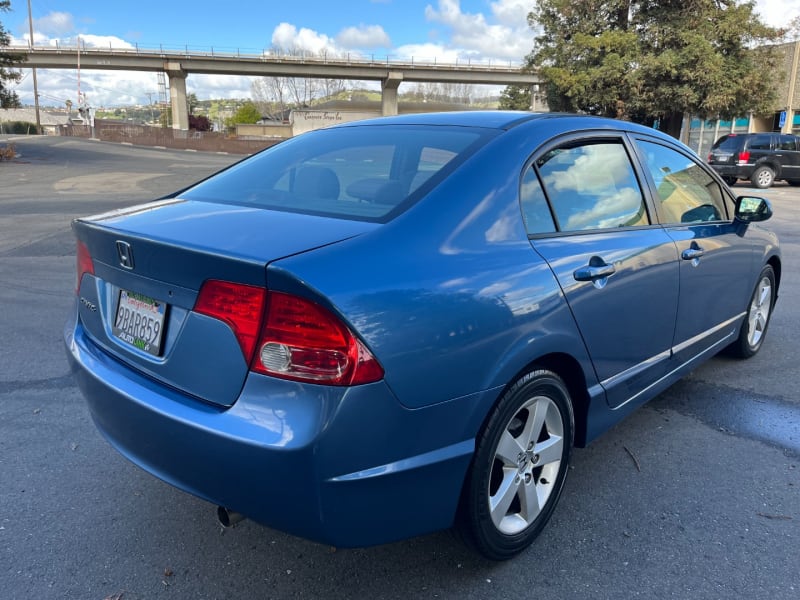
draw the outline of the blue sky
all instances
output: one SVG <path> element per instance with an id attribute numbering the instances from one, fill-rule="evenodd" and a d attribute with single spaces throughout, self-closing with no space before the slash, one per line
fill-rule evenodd
<path id="1" fill-rule="evenodd" d="M 533 46 L 533 33 L 526 24 L 526 16 L 536 0 L 331 0 L 273 1 L 241 0 L 227 3 L 205 0 L 154 0 L 79 2 L 72 0 L 31 0 L 36 45 L 74 44 L 79 36 L 85 45 L 106 47 L 181 48 L 188 45 L 191 49 L 255 53 L 274 47 L 299 48 L 312 52 L 345 53 L 448 62 L 463 59 L 520 63 Z M 82 89 L 94 106 L 147 103 L 147 92 L 157 91 L 155 74 L 85 71 L 81 73 Z M 186 85 L 200 97 L 250 97 L 251 80 L 244 77 L 216 76 L 190 76 Z M 39 73 L 39 89 L 44 103 L 60 104 L 66 99 L 76 100 L 76 72 L 44 70 Z M 27 0 L 12 0 L 10 13 L 0 13 L 0 20 L 13 37 L 12 43 L 28 44 Z M 757 0 L 757 7 L 768 24 L 786 24 L 791 17 L 800 15 L 800 0 Z M 32 79 L 28 76 L 16 87 L 23 103 L 32 103 Z"/>

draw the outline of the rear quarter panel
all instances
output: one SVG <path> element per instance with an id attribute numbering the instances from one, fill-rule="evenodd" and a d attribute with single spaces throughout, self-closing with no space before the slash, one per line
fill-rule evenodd
<path id="1" fill-rule="evenodd" d="M 403 405 L 416 409 L 496 387 L 499 392 L 539 356 L 555 352 L 569 354 L 580 363 L 589 386 L 597 384 L 586 351 L 560 289 L 547 264 L 532 249 L 523 226 L 518 200 L 519 176 L 529 155 L 536 147 L 538 136 L 520 127 L 500 135 L 406 213 L 375 231 L 313 252 L 278 261 L 268 267 L 267 287 L 315 295 L 344 317 L 362 337 L 384 367 L 387 382 Z"/>

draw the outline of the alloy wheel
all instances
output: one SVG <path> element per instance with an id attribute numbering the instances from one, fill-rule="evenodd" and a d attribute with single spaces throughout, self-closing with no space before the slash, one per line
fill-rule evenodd
<path id="1" fill-rule="evenodd" d="M 765 276 L 761 278 L 751 303 L 748 315 L 748 342 L 752 348 L 759 345 L 764 334 L 768 323 L 772 304 L 772 287 L 771 280 Z"/>
<path id="2" fill-rule="evenodd" d="M 523 403 L 507 424 L 496 447 L 489 483 L 488 497 L 490 513 L 493 522 L 500 532 L 507 535 L 517 534 L 527 528 L 536 520 L 554 489 L 562 458 L 564 441 L 564 424 L 557 406 L 549 397 L 537 396 Z"/>

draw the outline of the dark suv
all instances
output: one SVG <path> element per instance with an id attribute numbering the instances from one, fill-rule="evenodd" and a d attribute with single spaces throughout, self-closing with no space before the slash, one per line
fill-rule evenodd
<path id="1" fill-rule="evenodd" d="M 756 188 L 769 188 L 776 179 L 784 179 L 792 185 L 800 185 L 800 137 L 792 135 L 773 133 L 752 133 L 750 134 L 731 134 L 723 136 L 714 143 L 708 156 L 708 162 L 723 178 L 729 185 L 733 185 L 738 179 L 749 179 Z"/>

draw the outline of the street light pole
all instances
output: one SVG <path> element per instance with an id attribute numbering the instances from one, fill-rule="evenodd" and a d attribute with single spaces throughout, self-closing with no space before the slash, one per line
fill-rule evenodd
<path id="1" fill-rule="evenodd" d="M 34 93 L 35 113 L 36 119 L 37 133 L 41 133 L 41 126 L 40 113 L 38 89 L 36 68 L 34 67 L 32 70 Z M 29 32 L 30 36 L 29 41 L 29 45 L 32 51 L 34 41 L 33 39 L 34 33 L 32 21 L 31 0 L 28 0 L 27 4 L 29 23 Z"/>

